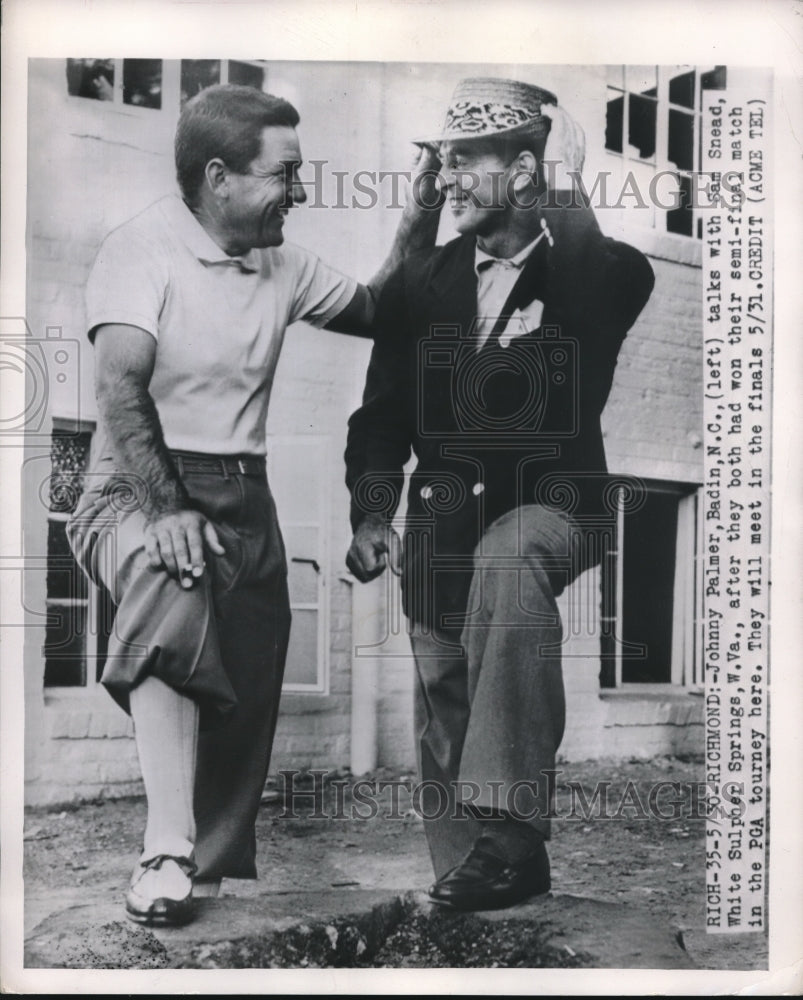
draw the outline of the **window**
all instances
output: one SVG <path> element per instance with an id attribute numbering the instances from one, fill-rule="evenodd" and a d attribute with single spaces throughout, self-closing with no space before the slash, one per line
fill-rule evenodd
<path id="1" fill-rule="evenodd" d="M 221 83 L 231 83 L 249 86 L 262 91 L 265 81 L 265 67 L 257 62 L 247 62 L 228 60 L 181 60 L 181 105 L 207 87 Z"/>
<path id="2" fill-rule="evenodd" d="M 716 66 L 705 70 L 689 66 L 609 66 L 607 72 L 607 99 L 605 145 L 611 159 L 617 161 L 618 191 L 628 190 L 628 185 L 636 185 L 646 205 L 626 195 L 622 202 L 627 205 L 636 205 L 640 211 L 631 214 L 659 231 L 700 238 L 702 234 L 702 219 L 693 204 L 692 174 L 700 170 L 701 158 L 700 118 L 706 91 L 724 89 L 726 82 L 726 66 Z M 676 179 L 675 190 L 658 176 L 663 172 L 672 173 Z M 651 183 L 654 196 L 649 196 Z"/>
<path id="3" fill-rule="evenodd" d="M 329 438 L 300 435 L 270 438 L 268 448 L 268 467 L 269 481 L 275 498 L 287 555 L 290 600 L 293 617 L 283 689 L 290 691 L 323 693 L 327 691 L 329 640 L 327 584 L 328 566 L 327 528 L 329 515 L 328 460 L 331 450 Z"/>
<path id="4" fill-rule="evenodd" d="M 113 624 L 114 606 L 108 593 L 90 584 L 73 557 L 66 536 L 66 524 L 81 494 L 91 446 L 92 431 L 67 421 L 59 421 L 52 434 L 47 543 L 46 603 L 47 617 L 43 652 L 45 663 L 44 686 L 48 688 L 92 687 L 99 681 L 105 662 L 109 635 Z"/>
<path id="5" fill-rule="evenodd" d="M 697 497 L 692 487 L 669 483 L 648 482 L 644 503 L 636 510 L 618 512 L 614 547 L 606 553 L 603 575 L 603 619 L 611 624 L 603 636 L 601 681 L 603 687 L 617 687 L 635 684 L 675 684 L 689 686 L 701 683 L 702 673 L 698 658 L 699 584 L 695 557 L 697 532 Z"/>
<path id="6" fill-rule="evenodd" d="M 73 96 L 103 101 L 114 101 L 115 67 L 115 59 L 66 59 L 66 65 L 68 93 Z"/>
<path id="7" fill-rule="evenodd" d="M 181 60 L 181 105 L 205 88 L 221 83 L 221 60 Z"/>
<path id="8" fill-rule="evenodd" d="M 264 71 L 261 66 L 250 63 L 235 61 L 228 61 L 228 82 L 234 84 L 253 87 L 261 90 L 264 82 Z"/>
<path id="9" fill-rule="evenodd" d="M 136 59 L 128 59 L 123 61 L 123 102 L 130 105 L 155 109 L 160 109 L 162 101 L 162 60 Z"/>
<path id="10" fill-rule="evenodd" d="M 107 102 L 118 109 L 177 110 L 189 99 L 207 87 L 220 83 L 236 83 L 262 90 L 265 84 L 265 64 L 259 61 L 243 61 L 212 59 L 189 60 L 129 59 L 66 59 L 67 93 L 72 97 Z"/>
<path id="11" fill-rule="evenodd" d="M 87 652 L 89 597 L 87 581 L 72 555 L 66 537 L 66 523 L 80 496 L 90 447 L 91 433 L 58 428 L 53 431 L 51 442 L 51 471 L 48 501 L 46 599 L 47 618 L 43 653 L 45 661 L 44 683 L 46 687 L 65 687 L 84 686 L 87 681 Z"/>
<path id="12" fill-rule="evenodd" d="M 162 106 L 163 63 L 160 59 L 66 59 L 68 95 L 157 110 Z"/>

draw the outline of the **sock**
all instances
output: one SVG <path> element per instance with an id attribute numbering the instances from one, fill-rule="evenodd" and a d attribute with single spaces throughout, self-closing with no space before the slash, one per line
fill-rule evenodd
<path id="1" fill-rule="evenodd" d="M 217 898 L 221 888 L 221 879 L 195 881 L 193 888 L 193 894 L 195 898 Z"/>
<path id="2" fill-rule="evenodd" d="M 167 685 L 156 677 L 149 676 L 130 693 L 130 704 L 137 748 L 147 800 L 148 814 L 144 840 L 143 861 L 160 854 L 192 857 L 196 832 L 193 805 L 198 727 L 198 707 L 195 702 Z"/>

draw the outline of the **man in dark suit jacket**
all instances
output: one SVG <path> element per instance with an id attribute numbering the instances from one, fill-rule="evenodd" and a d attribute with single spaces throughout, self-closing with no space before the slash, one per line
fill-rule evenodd
<path id="1" fill-rule="evenodd" d="M 631 247 L 603 237 L 587 201 L 573 182 L 583 162 L 583 134 L 546 90 L 513 81 L 471 78 L 458 85 L 440 141 L 448 197 L 460 236 L 449 244 L 408 257 L 390 278 L 381 297 L 363 404 L 351 417 L 346 457 L 354 538 L 346 562 L 360 580 L 372 579 L 389 563 L 402 574 L 402 595 L 417 667 L 415 713 L 425 826 L 437 881 L 429 891 L 434 901 L 465 910 L 504 907 L 551 888 L 545 841 L 549 837 L 550 773 L 563 732 L 565 711 L 560 655 L 562 630 L 555 598 L 582 571 L 600 560 L 597 533 L 610 501 L 600 421 L 622 341 L 649 297 L 655 279 L 645 258 Z M 412 451 L 419 461 L 410 479 L 403 552 L 389 527 L 401 498 L 404 467 Z"/>

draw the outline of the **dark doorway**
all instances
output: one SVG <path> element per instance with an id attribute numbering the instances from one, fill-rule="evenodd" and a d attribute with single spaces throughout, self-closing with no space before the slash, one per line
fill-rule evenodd
<path id="1" fill-rule="evenodd" d="M 643 655 L 622 657 L 622 682 L 627 683 L 670 683 L 672 678 L 672 647 L 673 603 L 679 496 L 675 493 L 649 490 L 645 505 L 640 510 L 627 514 L 624 519 L 623 560 L 623 595 L 621 619 L 622 639 L 626 645 L 643 646 Z"/>

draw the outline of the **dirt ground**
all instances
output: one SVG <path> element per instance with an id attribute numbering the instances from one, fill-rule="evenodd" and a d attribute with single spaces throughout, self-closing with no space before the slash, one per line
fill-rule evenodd
<path id="1" fill-rule="evenodd" d="M 704 821 L 687 815 L 693 783 L 700 781 L 701 762 L 667 757 L 646 762 L 600 761 L 562 766 L 557 781 L 557 811 L 550 848 L 554 891 L 613 903 L 632 904 L 682 934 L 683 944 L 697 967 L 728 970 L 767 969 L 768 951 L 766 934 L 710 935 L 705 933 Z M 321 892 L 348 886 L 404 891 L 425 889 L 432 879 L 421 823 L 398 779 L 411 782 L 413 776 L 383 771 L 371 779 L 395 782 L 377 795 L 372 818 L 355 818 L 372 812 L 349 776 L 328 784 L 318 798 L 295 799 L 295 818 L 281 792 L 285 779 L 272 781 L 257 822 L 258 881 L 225 880 L 221 895 L 246 899 L 292 892 L 300 887 Z M 144 828 L 145 808 L 141 798 L 91 803 L 66 810 L 28 810 L 25 829 L 25 934 L 51 913 L 67 906 L 121 898 Z M 374 965 L 443 966 L 443 955 L 428 952 L 409 932 L 389 940 Z M 451 960 L 453 965 L 510 965 L 513 959 L 496 933 Z M 589 816 L 569 816 L 573 793 L 568 783 L 581 786 L 589 800 L 596 782 L 608 782 L 608 812 L 617 818 L 600 819 L 598 805 Z M 684 803 L 683 816 L 665 819 L 640 816 L 638 803 L 647 804 L 656 782 L 678 782 L 665 786 L 658 804 L 670 816 L 672 799 Z M 300 777 L 296 787 L 307 791 L 311 786 Z"/>

